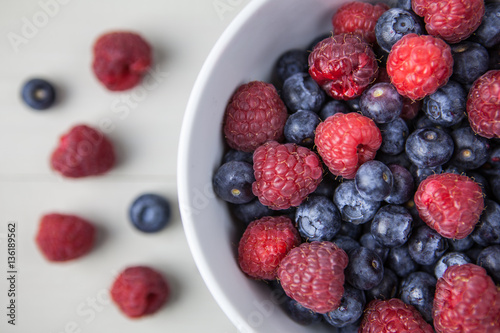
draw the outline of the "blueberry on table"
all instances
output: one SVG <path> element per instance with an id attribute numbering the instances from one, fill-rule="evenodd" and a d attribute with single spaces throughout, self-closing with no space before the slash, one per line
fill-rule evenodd
<path id="1" fill-rule="evenodd" d="M 393 176 L 388 166 L 377 160 L 372 160 L 364 163 L 357 170 L 354 180 L 356 189 L 364 199 L 372 201 L 381 201 L 388 197 L 392 191 L 393 181 Z"/>
<path id="2" fill-rule="evenodd" d="M 294 143 L 308 148 L 312 148 L 314 144 L 315 129 L 321 120 L 317 113 L 307 110 L 300 110 L 288 116 L 284 129 L 284 135 L 287 142 Z"/>
<path id="3" fill-rule="evenodd" d="M 414 131 L 409 135 L 405 145 L 405 150 L 412 163 L 421 168 L 434 167 L 442 165 L 449 161 L 452 156 L 454 148 L 454 143 L 452 137 L 443 130 L 438 128 L 425 127 Z"/>
<path id="4" fill-rule="evenodd" d="M 363 290 L 368 290 L 379 284 L 383 278 L 384 267 L 381 258 L 373 251 L 364 247 L 359 247 L 349 252 L 349 262 L 344 272 L 346 281 L 356 288 Z"/>
<path id="5" fill-rule="evenodd" d="M 295 213 L 295 222 L 302 237 L 309 241 L 329 241 L 339 232 L 341 225 L 341 216 L 339 211 L 331 199 L 324 196 L 312 195 L 302 203 L 298 207 Z"/>
<path id="6" fill-rule="evenodd" d="M 44 110 L 50 107 L 54 104 L 56 97 L 56 92 L 54 86 L 49 82 L 45 80 L 36 78 L 30 80 L 25 83 L 22 89 L 22 98 L 25 103 L 30 107 L 36 110 Z"/>
<path id="7" fill-rule="evenodd" d="M 236 204 L 241 204 L 250 202 L 255 196 L 252 191 L 252 184 L 255 180 L 253 166 L 246 162 L 233 160 L 223 164 L 218 168 L 213 178 L 213 185 L 214 191 L 219 197 L 225 201 Z"/>
<path id="8" fill-rule="evenodd" d="M 437 281 L 433 276 L 425 272 L 418 271 L 409 274 L 408 276 L 401 280 L 399 288 L 399 297 L 407 304 L 413 305 L 422 315 L 425 320 L 432 323 L 432 312 L 435 289 Z"/>
<path id="9" fill-rule="evenodd" d="M 129 216 L 132 223 L 138 230 L 148 233 L 153 233 L 161 230 L 169 223 L 171 216 L 171 207 L 169 201 L 161 195 L 150 193 L 146 193 L 136 198 L 131 205 L 129 211 Z"/>
<path id="10" fill-rule="evenodd" d="M 441 87 L 435 92 L 425 97 L 423 101 L 423 111 L 431 122 L 444 127 L 449 127 L 458 124 L 464 119 L 466 112 L 467 91 L 463 88 L 461 84 L 453 80 L 449 80 L 448 83 Z"/>
<path id="11" fill-rule="evenodd" d="M 324 91 L 308 73 L 296 73 L 286 79 L 283 85 L 282 93 L 282 97 L 290 113 L 293 113 L 299 110 L 308 110 L 318 112 L 324 104 L 326 97 L 326 95 Z"/>
<path id="12" fill-rule="evenodd" d="M 362 316 L 366 301 L 365 295 L 363 291 L 353 287 L 348 284 L 344 284 L 344 290 L 339 307 L 323 315 L 326 322 L 333 326 L 338 328 L 347 326 L 356 322 Z"/>

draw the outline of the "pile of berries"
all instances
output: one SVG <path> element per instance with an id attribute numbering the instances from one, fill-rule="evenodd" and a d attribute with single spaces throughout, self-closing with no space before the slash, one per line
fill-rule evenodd
<path id="1" fill-rule="evenodd" d="M 242 231 L 238 249 L 238 262 L 243 273 L 250 278 L 263 281 L 286 296 L 280 304 L 293 320 L 303 325 L 332 325 L 345 332 L 500 332 L 500 26 L 500 3 L 480 0 L 393 1 L 393 6 L 350 1 L 332 14 L 332 32 L 314 39 L 307 48 L 287 50 L 276 61 L 271 82 L 252 81 L 237 87 L 226 108 L 223 129 L 227 147 L 222 162 L 213 179 L 214 192 L 227 203 Z"/>

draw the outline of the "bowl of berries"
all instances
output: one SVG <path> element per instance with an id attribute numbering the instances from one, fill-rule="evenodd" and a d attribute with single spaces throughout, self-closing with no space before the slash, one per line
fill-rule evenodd
<path id="1" fill-rule="evenodd" d="M 178 154 L 178 190 L 180 211 L 189 246 L 204 281 L 222 309 L 240 332 L 494 332 L 500 332 L 500 190 L 500 4 L 496 2 L 447 0 L 434 7 L 429 0 L 371 2 L 343 1 L 256 0 L 249 3 L 222 35 L 208 57 L 194 85 L 183 121 Z"/>

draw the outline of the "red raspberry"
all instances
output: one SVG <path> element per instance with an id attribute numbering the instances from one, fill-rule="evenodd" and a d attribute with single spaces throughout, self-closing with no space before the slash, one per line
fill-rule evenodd
<path id="1" fill-rule="evenodd" d="M 54 151 L 51 157 L 51 165 L 53 169 L 59 172 L 66 177 L 77 178 L 98 175 L 105 173 L 111 169 L 115 163 L 115 155 L 113 147 L 110 141 L 100 132 L 86 125 L 79 125 L 70 129 L 70 131 L 61 137 L 58 146 Z"/>
<path id="2" fill-rule="evenodd" d="M 358 113 L 352 112 L 347 114 L 339 113 L 332 115 L 316 127 L 315 142 L 319 154 L 326 165 L 333 174 L 337 176 L 341 176 L 347 179 L 353 179 L 357 170 L 361 164 L 373 159 L 382 142 L 381 132 L 374 122 L 369 118 Z"/>
<path id="3" fill-rule="evenodd" d="M 500 138 L 500 107 L 500 70 L 490 70 L 477 79 L 469 91 L 466 107 L 470 125 L 475 132 L 480 135 L 487 138 Z"/>
<path id="4" fill-rule="evenodd" d="M 288 217 L 284 216 L 272 217 L 268 216 L 254 221 L 249 224 L 240 240 L 238 250 L 238 259 L 240 267 L 246 274 L 253 278 L 257 279 L 272 280 L 276 278 L 278 265 L 289 251 L 300 244 L 301 240 L 298 232 Z"/>
<path id="5" fill-rule="evenodd" d="M 80 257 L 90 252 L 94 244 L 96 230 L 93 224 L 75 215 L 70 215 L 53 213 L 42 216 L 37 234 L 35 239 L 38 246 L 41 251 L 48 260 L 56 262 L 66 261 Z"/>
<path id="6" fill-rule="evenodd" d="M 309 243 L 303 243 L 289 252 L 281 262 L 278 271 L 278 278 L 286 294 L 293 299 L 305 307 L 319 313 L 326 313 L 335 309 L 339 306 L 344 290 L 344 270 L 348 263 L 348 255 L 334 243 L 327 241 L 314 241 Z"/>
<path id="7" fill-rule="evenodd" d="M 418 311 L 412 305 L 406 304 L 401 300 L 396 298 L 385 300 L 372 300 L 367 306 L 364 313 L 360 327 L 359 333 L 434 333 L 432 326 L 426 322 Z"/>
<path id="8" fill-rule="evenodd" d="M 366 40 L 367 42 L 372 44 L 376 42 L 375 31 L 375 26 L 378 18 L 390 7 L 383 3 L 380 3 L 373 5 L 369 3 L 357 1 L 353 1 L 344 4 L 336 11 L 332 18 L 332 22 L 335 34 L 346 33 L 356 33 Z"/>
<path id="9" fill-rule="evenodd" d="M 308 59 L 309 69 L 309 74 L 329 95 L 335 99 L 349 100 L 358 97 L 377 78 L 378 72 L 378 66 L 376 58 L 369 44 L 358 36 L 353 34 L 339 34 L 325 39 L 316 44 Z"/>
<path id="10" fill-rule="evenodd" d="M 248 152 L 252 152 L 260 145 L 269 140 L 281 141 L 283 138 L 283 131 L 288 115 L 286 107 L 275 88 L 272 84 L 260 81 L 254 81 L 241 85 L 232 96 L 226 108 L 224 119 L 224 132 L 226 140 L 231 148 Z"/>
<path id="11" fill-rule="evenodd" d="M 484 268 L 470 263 L 469 264 L 450 266 L 436 284 L 436 288 L 433 307 L 433 317 L 434 327 L 437 333 L 496 333 L 500 332 L 500 293 L 493 281 L 487 274 Z"/>
<path id="12" fill-rule="evenodd" d="M 441 39 L 427 35 L 407 34 L 394 44 L 389 54 L 387 61 L 387 71 L 390 77 L 392 83 L 400 94 L 408 97 L 414 100 L 420 99 L 435 92 L 442 85 L 446 84 L 453 71 L 453 60 L 450 46 Z"/>
<path id="13" fill-rule="evenodd" d="M 130 89 L 138 84 L 151 65 L 152 57 L 151 47 L 142 37 L 135 33 L 129 32 L 113 32 L 105 34 L 98 38 L 94 45 L 93 50 L 94 55 L 93 62 L 93 71 L 99 81 L 112 91 L 121 91 Z"/>
<path id="14" fill-rule="evenodd" d="M 322 178 L 322 166 L 319 157 L 313 152 L 307 148 L 292 143 L 280 144 L 275 141 L 269 141 L 264 144 L 255 150 L 253 157 L 255 181 L 252 185 L 253 192 L 259 199 L 261 203 L 272 209 L 277 210 L 286 209 L 292 206 L 296 207 L 311 193 L 316 189 Z"/>
<path id="15" fill-rule="evenodd" d="M 449 43 L 457 43 L 469 37 L 479 26 L 482 20 L 485 10 L 484 0 L 444 0 L 440 1 L 430 0 L 412 0 L 412 9 L 418 15 L 424 17 L 426 31 L 431 35 L 440 37 Z"/>
<path id="16" fill-rule="evenodd" d="M 135 266 L 126 268 L 115 280 L 110 290 L 111 298 L 117 305 L 124 314 L 131 318 L 136 318 L 155 313 L 165 304 L 168 299 L 170 292 L 169 286 L 166 280 L 160 273 L 153 269 L 145 266 Z"/>
<path id="17" fill-rule="evenodd" d="M 443 173 L 431 175 L 421 182 L 414 196 L 414 201 L 420 216 L 425 223 L 444 237 L 452 239 L 462 239 L 471 233 L 477 223 L 484 208 L 484 200 L 482 191 L 479 185 L 467 176 L 450 173 Z"/>

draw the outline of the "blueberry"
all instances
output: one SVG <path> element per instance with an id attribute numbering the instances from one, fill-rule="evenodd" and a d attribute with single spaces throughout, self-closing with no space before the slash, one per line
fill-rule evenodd
<path id="1" fill-rule="evenodd" d="M 423 265 L 432 265 L 445 253 L 448 248 L 447 240 L 440 235 L 434 230 L 427 226 L 421 226 L 415 230 L 408 241 L 408 247 L 410 255 L 416 263 Z"/>
<path id="2" fill-rule="evenodd" d="M 428 322 L 432 322 L 432 311 L 434 299 L 434 295 L 437 281 L 433 276 L 425 272 L 418 271 L 409 274 L 408 276 L 401 280 L 399 288 L 399 296 L 404 303 L 412 305 L 421 313 L 423 318 Z"/>
<path id="3" fill-rule="evenodd" d="M 242 222 L 246 225 L 253 221 L 261 218 L 265 216 L 273 216 L 275 211 L 264 205 L 256 198 L 255 198 L 248 203 L 238 204 L 230 204 L 230 208 L 236 218 Z"/>
<path id="4" fill-rule="evenodd" d="M 361 319 L 352 324 L 347 325 L 338 329 L 338 333 L 358 333 L 361 323 Z"/>
<path id="5" fill-rule="evenodd" d="M 379 208 L 380 206 L 380 201 L 373 201 L 364 199 L 359 193 L 356 188 L 353 180 L 344 180 L 336 189 L 334 195 L 333 200 L 341 213 L 342 219 L 344 221 L 356 224 L 362 224 L 371 220 Z"/>
<path id="6" fill-rule="evenodd" d="M 485 199 L 485 208 L 480 217 L 480 221 L 476 226 L 471 235 L 473 240 L 480 245 L 485 246 L 497 244 L 500 244 L 500 204 L 494 201 L 489 199 Z"/>
<path id="7" fill-rule="evenodd" d="M 438 279 L 442 277 L 448 267 L 456 265 L 460 265 L 472 262 L 464 253 L 460 252 L 448 252 L 438 260 L 434 266 L 434 276 Z"/>
<path id="8" fill-rule="evenodd" d="M 391 248 L 388 255 L 387 262 L 388 267 L 394 271 L 399 277 L 405 277 L 410 273 L 416 271 L 418 268 L 418 264 L 411 258 L 409 251 L 408 246 L 409 245 L 405 244 L 399 247 Z"/>
<path id="9" fill-rule="evenodd" d="M 423 34 L 423 28 L 421 22 L 412 12 L 407 9 L 408 5 L 407 3 L 401 3 L 402 8 L 392 8 L 384 12 L 379 18 L 375 26 L 375 34 L 378 44 L 384 51 L 389 52 L 394 44 L 404 36 L 411 33 L 419 34 Z"/>
<path id="10" fill-rule="evenodd" d="M 485 3 L 485 13 L 482 19 L 480 26 L 476 30 L 473 35 L 474 40 L 480 43 L 485 47 L 490 48 L 499 43 L 500 43 L 500 3 L 496 2 Z"/>
<path id="11" fill-rule="evenodd" d="M 376 155 L 375 159 L 380 161 L 387 165 L 396 164 L 397 164 L 408 169 L 410 168 L 412 164 L 404 150 L 402 153 L 396 155 L 392 155 L 384 153 L 379 150 Z"/>
<path id="12" fill-rule="evenodd" d="M 171 209 L 169 201 L 162 196 L 157 194 L 147 193 L 142 195 L 141 195 L 134 200 L 129 209 L 129 217 L 133 225 L 139 230 L 148 233 L 153 233 L 161 230 L 169 223 L 171 216 Z"/>
<path id="13" fill-rule="evenodd" d="M 361 112 L 360 101 L 360 97 L 356 97 L 358 98 L 351 99 L 344 102 L 349 106 L 349 107 L 352 112 Z"/>
<path id="14" fill-rule="evenodd" d="M 453 165 L 457 166 L 466 170 L 474 169 L 478 168 L 488 161 L 490 147 L 488 139 L 478 135 L 472 130 L 470 126 L 459 128 L 451 132 L 451 136 L 453 139 L 455 146 L 453 155 L 450 161 Z"/>
<path id="15" fill-rule="evenodd" d="M 383 263 L 386 261 L 390 249 L 382 244 L 376 239 L 372 233 L 368 232 L 362 235 L 359 240 L 360 244 L 364 247 L 373 251 L 378 255 Z"/>
<path id="16" fill-rule="evenodd" d="M 361 246 L 359 242 L 358 242 L 354 239 L 348 236 L 341 235 L 337 235 L 332 241 L 334 243 L 348 254 L 351 251 Z"/>
<path id="17" fill-rule="evenodd" d="M 358 225 L 348 222 L 344 222 L 344 220 L 341 224 L 341 229 L 340 227 L 339 235 L 343 235 L 348 236 L 354 239 L 358 239 L 360 236 L 362 232 L 363 227 L 362 225 Z"/>
<path id="18" fill-rule="evenodd" d="M 224 155 L 223 157 L 222 164 L 226 163 L 230 161 L 241 161 L 246 162 L 250 164 L 253 164 L 253 153 L 251 152 L 245 152 L 238 150 L 233 149 L 229 149 Z"/>
<path id="19" fill-rule="evenodd" d="M 253 166 L 248 163 L 240 161 L 231 161 L 221 165 L 216 172 L 213 179 L 213 184 L 214 192 L 222 199 L 230 203 L 239 204 L 250 202 L 255 197 L 252 191 L 252 184 L 255 180 Z"/>
<path id="20" fill-rule="evenodd" d="M 387 205 L 382 207 L 381 207 L 374 217 L 371 226 L 371 232 L 378 242 L 387 247 L 395 247 L 405 244 L 411 234 L 413 218 L 405 207 L 397 205 Z"/>
<path id="21" fill-rule="evenodd" d="M 274 72 L 277 80 L 280 85 L 289 77 L 297 73 L 307 73 L 308 69 L 308 52 L 304 50 L 298 49 L 290 49 L 283 53 L 277 60 L 274 68 Z"/>
<path id="22" fill-rule="evenodd" d="M 465 108 L 467 97 L 467 92 L 457 81 L 449 80 L 447 84 L 441 87 L 435 92 L 425 97 L 423 101 L 423 107 L 422 109 L 430 121 L 444 127 L 449 127 L 460 123 L 464 118 L 466 114 L 466 108 Z"/>
<path id="23" fill-rule="evenodd" d="M 414 165 L 411 165 L 410 170 L 409 170 L 413 177 L 415 181 L 415 185 L 418 187 L 419 184 L 428 177 L 435 174 L 441 174 L 443 170 L 441 165 L 433 167 L 418 167 Z"/>
<path id="24" fill-rule="evenodd" d="M 295 215 L 295 222 L 302 237 L 309 241 L 329 241 L 337 234 L 341 226 L 341 216 L 339 211 L 331 199 L 324 196 L 310 195 L 307 199 L 298 206 Z"/>
<path id="25" fill-rule="evenodd" d="M 409 11 L 412 11 L 412 7 L 411 0 L 397 0 L 397 2 L 395 6 L 396 7 Z"/>
<path id="26" fill-rule="evenodd" d="M 385 267 L 383 277 L 381 282 L 376 286 L 371 289 L 365 291 L 366 299 L 367 299 L 367 303 L 375 299 L 383 300 L 387 300 L 396 297 L 397 293 L 399 280 L 396 274 L 389 268 Z"/>
<path id="27" fill-rule="evenodd" d="M 468 236 L 462 239 L 449 239 L 448 241 L 450 250 L 453 251 L 457 252 L 461 252 L 465 251 L 469 249 L 474 245 L 474 241 L 471 234 L 468 235 Z"/>
<path id="28" fill-rule="evenodd" d="M 403 106 L 403 97 L 400 95 L 392 84 L 385 82 L 376 83 L 364 91 L 360 97 L 359 105 L 362 114 L 365 116 L 370 118 L 377 123 L 388 123 L 393 121 L 400 116 Z"/>
<path id="29" fill-rule="evenodd" d="M 379 148 L 381 152 L 391 155 L 397 155 L 404 152 L 405 146 L 405 142 L 409 134 L 409 129 L 406 123 L 402 118 L 399 117 L 391 122 L 377 125 L 381 131 L 382 139 L 382 144 Z"/>
<path id="30" fill-rule="evenodd" d="M 310 148 L 313 148 L 314 142 L 315 130 L 317 126 L 321 122 L 320 118 L 316 112 L 305 110 L 299 110 L 288 117 L 285 124 L 284 131 L 284 135 L 287 141 L 293 143 Z"/>
<path id="31" fill-rule="evenodd" d="M 300 324 L 305 326 L 314 324 L 319 323 L 322 319 L 322 315 L 311 310 L 303 306 L 299 303 L 290 297 L 286 297 L 283 306 L 286 312 L 292 320 Z"/>
<path id="32" fill-rule="evenodd" d="M 323 178 L 317 187 L 313 194 L 326 196 L 327 197 L 333 198 L 334 193 L 335 189 L 338 185 L 337 181 L 330 177 L 323 177 Z"/>
<path id="33" fill-rule="evenodd" d="M 440 128 L 427 128 L 417 129 L 409 135 L 405 145 L 405 150 L 412 163 L 421 168 L 434 167 L 442 165 L 449 161 L 453 153 L 454 147 L 454 142 L 450 135 Z"/>
<path id="34" fill-rule="evenodd" d="M 50 107 L 54 104 L 56 97 L 56 92 L 52 84 L 46 80 L 40 79 L 31 79 L 25 83 L 22 89 L 22 98 L 25 103 L 30 107 L 36 110 L 44 110 Z"/>
<path id="35" fill-rule="evenodd" d="M 388 197 L 392 191 L 393 181 L 393 176 L 388 166 L 377 160 L 372 160 L 364 163 L 359 167 L 355 175 L 355 186 L 361 196 L 367 200 L 374 201 L 381 201 Z"/>
<path id="36" fill-rule="evenodd" d="M 360 247 L 350 251 L 348 255 L 349 257 L 349 262 L 345 270 L 345 275 L 346 281 L 356 288 L 363 290 L 368 290 L 378 285 L 382 281 L 384 269 L 381 258 L 373 251 L 364 247 Z"/>
<path id="37" fill-rule="evenodd" d="M 393 176 L 393 184 L 392 189 L 389 196 L 384 199 L 387 203 L 399 205 L 404 203 L 413 198 L 414 190 L 414 180 L 409 170 L 397 164 L 392 164 L 388 166 Z"/>
<path id="38" fill-rule="evenodd" d="M 492 167 L 496 168 L 500 168 L 500 144 L 499 146 L 495 146 L 491 148 L 491 150 L 490 157 L 488 162 L 490 163 Z"/>
<path id="39" fill-rule="evenodd" d="M 318 112 L 322 107 L 326 97 L 324 90 L 312 78 L 308 73 L 296 73 L 286 79 L 283 85 L 283 99 L 290 112 L 293 113 L 299 110 L 308 110 Z"/>
<path id="40" fill-rule="evenodd" d="M 483 46 L 481 44 L 468 41 L 464 41 L 457 44 L 450 45 L 453 59 L 453 70 L 452 79 L 458 82 L 466 85 L 471 84 L 479 77 L 487 71 L 489 67 L 489 54 L 487 49 Z"/>
<path id="41" fill-rule="evenodd" d="M 323 315 L 326 322 L 333 326 L 338 328 L 347 326 L 356 322 L 362 316 L 366 301 L 365 295 L 363 291 L 353 287 L 348 284 L 344 284 L 344 290 L 339 307 Z"/>
<path id="42" fill-rule="evenodd" d="M 495 283 L 498 284 L 500 283 L 500 245 L 493 245 L 483 249 L 479 254 L 477 260 L 477 265 L 483 267 L 492 278 Z"/>
<path id="43" fill-rule="evenodd" d="M 350 108 L 349 107 L 344 101 L 338 100 L 332 100 L 327 102 L 326 102 L 318 113 L 320 117 L 322 120 L 326 120 L 328 117 L 333 115 L 337 113 L 346 113 L 350 112 Z"/>

